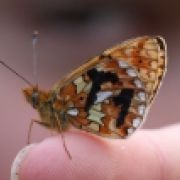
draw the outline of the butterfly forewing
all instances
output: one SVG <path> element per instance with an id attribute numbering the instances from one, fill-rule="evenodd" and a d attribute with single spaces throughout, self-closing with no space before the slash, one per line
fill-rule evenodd
<path id="1" fill-rule="evenodd" d="M 78 128 L 104 136 L 115 137 L 119 137 L 123 138 L 134 132 L 142 123 L 147 113 L 147 110 L 159 87 L 166 68 L 166 53 L 164 40 L 160 37 L 143 37 L 128 41 L 113 48 L 105 51 L 102 55 L 96 57 L 72 72 L 61 81 L 55 85 L 54 90 L 56 91 L 58 98 L 62 103 L 65 112 L 66 120 Z"/>

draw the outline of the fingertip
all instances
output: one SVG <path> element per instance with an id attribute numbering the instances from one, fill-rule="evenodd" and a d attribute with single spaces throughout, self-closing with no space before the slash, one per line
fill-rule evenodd
<path id="1" fill-rule="evenodd" d="M 79 180 L 84 179 L 88 180 L 89 179 L 101 179 L 108 180 L 112 178 L 111 168 L 112 166 L 109 160 L 111 153 L 111 148 L 107 142 L 103 139 L 87 133 L 80 132 L 69 132 L 65 134 L 65 138 L 67 147 L 72 157 L 71 161 L 65 152 L 65 151 L 62 145 L 61 137 L 60 135 L 49 138 L 45 140 L 40 143 L 30 151 L 25 159 L 22 164 L 20 172 L 20 180 L 30 180 L 34 179 L 39 180 L 47 180 L 51 179 L 56 180 L 62 179 L 61 180 L 77 179 Z"/>
<path id="2" fill-rule="evenodd" d="M 31 145 L 26 146 L 22 149 L 19 151 L 14 160 L 12 163 L 11 170 L 11 180 L 19 180 L 19 174 L 22 162 L 26 156 L 35 144 L 29 144 Z"/>
<path id="3" fill-rule="evenodd" d="M 125 140 L 119 139 L 109 139 L 103 138 L 87 133 L 76 131 L 78 132 L 68 132 L 64 134 L 65 136 L 66 145 L 72 157 L 71 161 L 65 151 L 62 144 L 61 136 L 59 135 L 48 138 L 43 141 L 32 148 L 22 162 L 20 173 L 20 180 L 47 180 L 51 179 L 56 180 L 77 180 L 75 179 L 81 180 L 104 179 L 102 180 L 120 179 L 133 180 L 131 179 L 145 180 L 152 180 L 168 179 L 168 170 L 166 167 L 166 161 L 162 158 L 162 154 L 155 144 L 158 143 L 151 134 L 154 132 L 139 131 L 132 136 Z"/>

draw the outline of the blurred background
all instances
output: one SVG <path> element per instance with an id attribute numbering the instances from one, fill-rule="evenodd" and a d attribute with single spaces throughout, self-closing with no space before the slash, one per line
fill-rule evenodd
<path id="1" fill-rule="evenodd" d="M 54 83 L 71 70 L 83 63 L 86 59 L 94 56 L 102 52 L 103 50 L 130 38 L 145 35 L 161 35 L 166 39 L 168 46 L 168 55 L 169 59 L 167 75 L 159 94 L 151 109 L 146 122 L 143 127 L 146 128 L 158 128 L 169 124 L 173 124 L 179 122 L 180 112 L 179 108 L 180 76 L 180 63 L 179 59 L 180 55 L 180 1 L 172 1 L 150 0 L 152 1 L 128 0 L 124 1 L 120 0 L 113 0 L 109 1 L 97 0 L 38 0 L 24 1 L 20 0 L 6 1 L 0 0 L 0 58 L 29 80 L 33 82 L 32 49 L 31 38 L 33 30 L 37 29 L 40 33 L 40 37 L 38 45 L 38 78 L 39 86 L 45 89 L 50 89 Z M 22 88 L 26 87 L 26 84 L 2 66 L 0 66 L 0 132 L 0 180 L 6 180 L 10 178 L 10 166 L 16 154 L 26 143 L 29 124 L 32 118 L 38 119 L 37 113 L 26 103 L 21 91 Z M 35 125 L 32 134 L 32 142 L 38 141 L 49 135 L 43 128 Z"/>

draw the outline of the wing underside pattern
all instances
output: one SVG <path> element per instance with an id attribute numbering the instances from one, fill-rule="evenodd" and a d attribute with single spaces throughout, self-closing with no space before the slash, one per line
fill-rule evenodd
<path id="1" fill-rule="evenodd" d="M 63 80 L 55 88 L 59 98 L 64 102 L 67 116 L 69 121 L 76 127 L 88 131 L 104 136 L 113 137 L 119 137 L 124 138 L 134 132 L 142 123 L 147 113 L 147 110 L 153 99 L 160 85 L 166 69 L 166 47 L 163 39 L 159 37 L 143 37 L 128 41 L 113 48 L 105 51 L 102 55 L 95 58 L 89 61 L 84 65 L 78 69 L 74 71 Z"/>

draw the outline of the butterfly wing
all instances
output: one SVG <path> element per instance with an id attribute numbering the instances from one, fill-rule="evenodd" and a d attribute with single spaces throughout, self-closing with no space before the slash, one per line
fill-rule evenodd
<path id="1" fill-rule="evenodd" d="M 167 61 L 166 54 L 166 46 L 162 37 L 152 37 L 146 36 L 127 41 L 113 48 L 107 50 L 101 55 L 94 58 L 75 70 L 54 86 L 54 89 L 60 101 L 63 101 L 64 107 L 66 110 L 66 114 L 68 121 L 72 123 L 76 127 L 99 135 L 111 137 L 119 137 L 124 138 L 131 134 L 141 125 L 144 120 L 150 105 L 160 85 L 165 73 Z"/>

